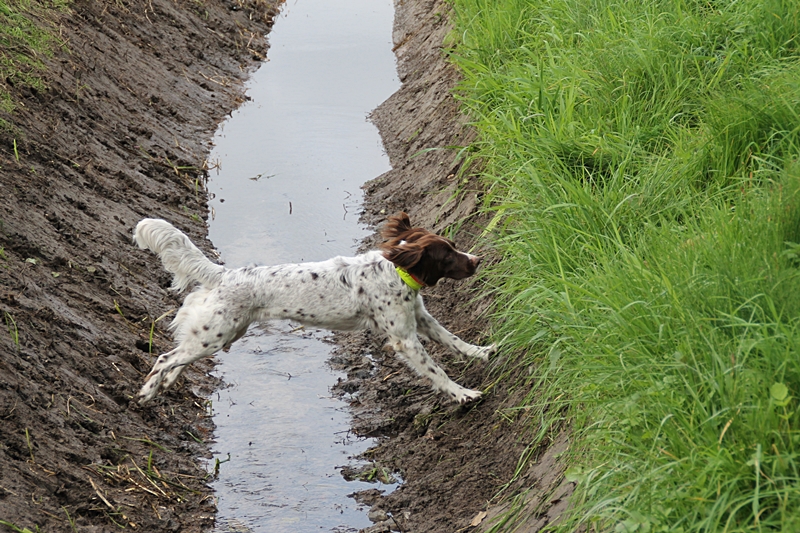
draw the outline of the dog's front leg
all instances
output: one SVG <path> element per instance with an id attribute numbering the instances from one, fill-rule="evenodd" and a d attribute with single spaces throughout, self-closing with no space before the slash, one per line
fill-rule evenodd
<path id="1" fill-rule="evenodd" d="M 431 380 L 435 389 L 444 392 L 456 402 L 460 404 L 464 404 L 481 398 L 481 392 L 465 388 L 452 381 L 446 374 L 427 353 L 423 346 L 417 338 L 390 338 L 390 344 L 400 357 L 418 374 Z"/>
<path id="2" fill-rule="evenodd" d="M 417 329 L 418 332 L 432 340 L 436 341 L 455 353 L 470 357 L 477 358 L 486 361 L 490 355 L 496 351 L 496 345 L 493 344 L 485 347 L 478 346 L 467 343 L 446 329 L 433 317 L 428 313 L 424 305 L 421 295 L 418 295 L 415 304 L 415 310 Z"/>

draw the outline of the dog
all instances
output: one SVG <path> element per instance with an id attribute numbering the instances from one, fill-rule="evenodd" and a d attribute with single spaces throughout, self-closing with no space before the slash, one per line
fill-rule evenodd
<path id="1" fill-rule="evenodd" d="M 479 399 L 482 392 L 465 388 L 452 381 L 427 353 L 418 336 L 438 342 L 457 354 L 485 360 L 495 351 L 495 346 L 478 346 L 467 343 L 441 326 L 426 310 L 419 292 L 421 288 L 435 285 L 441 278 L 464 279 L 476 273 L 481 257 L 457 251 L 453 242 L 421 228 L 412 227 L 408 215 L 402 212 L 389 218 L 381 232 L 384 241 L 377 250 L 353 257 L 335 257 L 327 261 L 229 269 L 212 262 L 180 231 L 162 219 L 142 219 L 135 228 L 134 241 L 141 248 L 150 250 L 159 256 L 165 269 L 173 275 L 172 289 L 180 293 L 195 283 L 197 287 L 188 295 L 170 326 L 176 345 L 174 349 L 159 356 L 138 395 L 139 404 L 145 404 L 174 383 L 186 366 L 221 349 L 226 350 L 244 334 L 251 323 L 286 318 L 310 326 L 341 331 L 368 329 L 388 336 L 388 344 L 415 372 L 431 381 L 435 390 L 440 391 L 461 405 Z"/>

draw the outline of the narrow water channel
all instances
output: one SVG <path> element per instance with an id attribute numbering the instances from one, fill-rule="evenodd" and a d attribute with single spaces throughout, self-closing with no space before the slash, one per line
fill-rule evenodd
<path id="1" fill-rule="evenodd" d="M 358 224 L 362 183 L 390 169 L 376 128 L 365 119 L 369 112 L 399 88 L 391 39 L 393 0 L 288 0 L 271 34 L 268 61 L 250 78 L 247 93 L 250 98 L 220 128 L 215 137 L 210 182 L 210 238 L 228 267 L 323 260 L 336 255 L 351 255 L 367 231 Z M 280 322 L 254 328 L 227 353 L 219 353 L 217 371 L 227 385 L 212 397 L 216 429 L 214 457 L 220 461 L 218 478 L 213 484 L 218 502 L 217 532 L 288 532 L 353 531 L 369 525 L 366 515 L 347 494 L 376 485 L 344 481 L 337 469 L 370 444 L 350 437 L 346 405 L 330 397 L 329 389 L 339 376 L 325 365 L 331 351 L 325 332 L 298 328 L 298 324 Z"/>

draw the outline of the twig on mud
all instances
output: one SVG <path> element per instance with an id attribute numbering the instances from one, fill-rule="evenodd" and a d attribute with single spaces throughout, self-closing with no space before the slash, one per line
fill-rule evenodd
<path id="1" fill-rule="evenodd" d="M 92 400 L 92 404 L 90 405 L 85 404 L 81 402 L 79 402 L 82 406 L 86 408 L 99 413 L 100 411 L 93 409 L 93 407 L 97 402 L 93 395 L 83 390 L 79 389 L 77 389 L 79 393 L 80 392 L 87 396 Z"/>
<path id="2" fill-rule="evenodd" d="M 26 426 L 25 431 L 25 433 L 27 444 L 29 450 L 31 461 L 31 462 L 35 464 L 36 462 L 34 456 L 33 449 L 29 432 L 28 428 Z"/>
<path id="3" fill-rule="evenodd" d="M 17 497 L 19 497 L 19 494 L 5 487 L 0 485 L 0 489 Z"/>
<path id="4" fill-rule="evenodd" d="M 17 401 L 15 400 L 14 404 L 10 410 L 2 417 L 5 420 L 11 418 L 11 417 L 16 409 L 17 405 Z"/>
<path id="5" fill-rule="evenodd" d="M 153 446 L 157 448 L 166 453 L 175 453 L 170 450 L 146 438 L 136 438 L 121 436 L 122 439 L 139 442 Z"/>
<path id="6" fill-rule="evenodd" d="M 101 493 L 96 485 L 90 476 L 87 476 L 88 480 L 89 478 L 90 483 L 98 496 L 110 509 L 115 510 L 116 510 L 109 502 Z"/>
<path id="7" fill-rule="evenodd" d="M 202 72 L 199 72 L 200 75 L 208 81 L 216 84 L 226 88 L 230 87 L 230 83 L 226 77 L 220 76 L 209 77 Z M 219 78 L 223 81 L 218 81 L 213 79 L 215 77 Z"/>
<path id="8" fill-rule="evenodd" d="M 131 477 L 131 478 L 128 479 L 128 483 L 129 482 L 145 492 L 149 493 L 157 498 L 159 498 L 159 494 L 158 494 L 147 488 L 138 483 L 136 480 Z M 133 490 L 131 489 L 126 489 L 129 490 Z"/>
<path id="9" fill-rule="evenodd" d="M 166 498 L 170 498 L 155 482 L 140 469 L 132 457 L 130 459 L 136 469 L 144 479 L 148 481 L 148 482 Z M 133 479 L 130 480 L 135 482 Z M 139 488 L 144 488 L 143 486 Z M 153 493 L 150 490 L 149 492 Z"/>
<path id="10" fill-rule="evenodd" d="M 148 8 L 145 8 L 144 13 L 145 17 L 152 26 L 153 22 L 149 19 L 148 13 Z M 150 12 L 155 13 L 152 3 L 152 1 L 149 1 L 148 4 Z"/>

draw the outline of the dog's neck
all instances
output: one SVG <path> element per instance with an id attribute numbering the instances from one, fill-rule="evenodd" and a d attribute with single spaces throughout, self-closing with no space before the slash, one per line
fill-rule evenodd
<path id="1" fill-rule="evenodd" d="M 409 286 L 412 290 L 417 291 L 426 286 L 424 282 L 423 282 L 415 276 L 404 269 L 396 265 L 396 270 L 401 279 Z"/>

